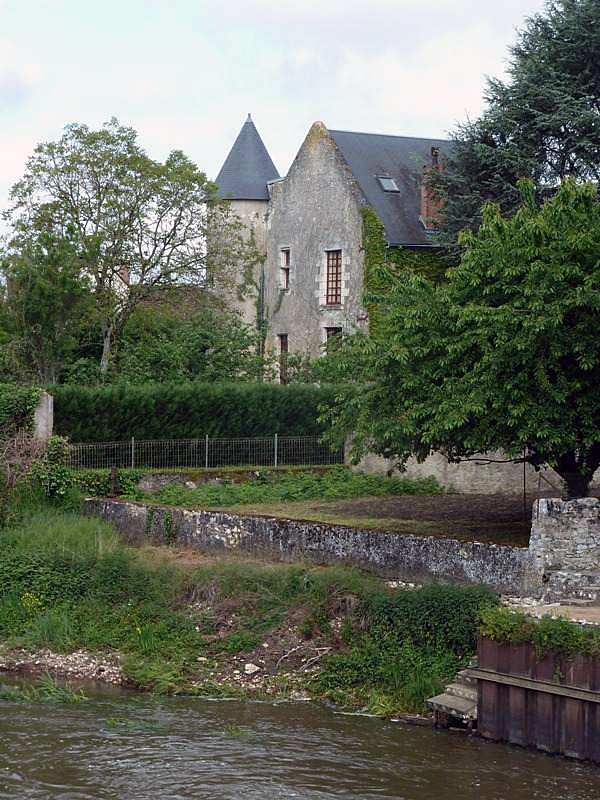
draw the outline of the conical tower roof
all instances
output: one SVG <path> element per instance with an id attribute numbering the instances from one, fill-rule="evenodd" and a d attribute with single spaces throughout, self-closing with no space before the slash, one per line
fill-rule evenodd
<path id="1" fill-rule="evenodd" d="M 249 114 L 215 181 L 218 187 L 221 196 L 233 200 L 268 200 L 267 182 L 280 177 L 256 128 Z"/>

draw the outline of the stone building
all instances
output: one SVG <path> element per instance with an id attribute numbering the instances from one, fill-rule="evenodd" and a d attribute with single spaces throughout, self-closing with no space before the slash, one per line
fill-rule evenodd
<path id="1" fill-rule="evenodd" d="M 267 252 L 266 230 L 269 205 L 268 183 L 279 178 L 279 174 L 268 153 L 249 114 L 247 119 L 233 145 L 215 181 L 219 188 L 220 194 L 230 200 L 232 208 L 245 226 L 249 235 L 253 236 L 258 252 L 265 259 Z M 247 287 L 244 297 L 237 299 L 237 304 L 246 322 L 252 325 L 257 322 L 257 304 L 261 303 L 264 281 L 264 261 L 255 265 L 252 277 L 252 286 Z"/>
<path id="2" fill-rule="evenodd" d="M 330 130 L 321 122 L 313 123 L 286 176 L 281 179 L 249 115 L 216 180 L 222 195 L 231 200 L 233 208 L 248 227 L 265 258 L 261 275 L 256 275 L 257 297 L 267 330 L 267 348 L 276 353 L 297 353 L 318 356 L 329 337 L 361 328 L 369 324 L 362 300 L 365 275 L 362 208 L 371 207 L 383 224 L 387 246 L 395 251 L 430 252 L 436 250 L 430 231 L 436 210 L 423 186 L 423 171 L 437 166 L 439 151 L 448 144 L 441 140 Z M 250 299 L 242 306 L 246 319 L 251 319 Z"/>

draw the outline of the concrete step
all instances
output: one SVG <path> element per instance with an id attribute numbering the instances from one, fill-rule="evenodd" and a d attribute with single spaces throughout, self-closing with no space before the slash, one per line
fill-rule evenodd
<path id="1" fill-rule="evenodd" d="M 446 687 L 445 694 L 469 700 L 476 704 L 478 694 L 476 685 L 468 684 L 459 682 L 455 682 Z"/>
<path id="2" fill-rule="evenodd" d="M 477 702 L 466 698 L 449 694 L 445 692 L 427 700 L 427 704 L 434 710 L 465 721 L 473 721 L 477 719 Z"/>
<path id="3" fill-rule="evenodd" d="M 477 678 L 473 677 L 470 672 L 470 667 L 477 667 L 477 664 L 472 664 L 467 668 L 458 672 L 455 678 L 455 683 L 463 683 L 476 688 L 477 686 Z"/>

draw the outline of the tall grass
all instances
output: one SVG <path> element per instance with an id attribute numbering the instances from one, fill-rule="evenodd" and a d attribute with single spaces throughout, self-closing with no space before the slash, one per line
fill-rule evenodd
<path id="1" fill-rule="evenodd" d="M 357 570 L 338 567 L 318 568 L 302 565 L 270 565 L 236 559 L 178 565 L 124 545 L 113 530 L 104 522 L 51 508 L 29 510 L 13 528 L 0 530 L 0 640 L 31 648 L 117 650 L 124 655 L 124 669 L 133 684 L 158 691 L 181 692 L 197 674 L 199 658 L 229 659 L 235 653 L 251 652 L 269 632 L 283 623 L 288 612 L 303 615 L 304 622 L 298 624 L 298 636 L 317 637 L 332 651 L 319 677 L 311 684 L 314 694 L 370 707 L 381 713 L 400 708 L 420 708 L 425 697 L 434 693 L 473 650 L 479 609 L 496 601 L 492 594 L 476 587 L 434 586 L 416 590 L 392 590 L 382 581 Z M 227 618 L 224 628 L 219 621 L 219 613 Z"/>

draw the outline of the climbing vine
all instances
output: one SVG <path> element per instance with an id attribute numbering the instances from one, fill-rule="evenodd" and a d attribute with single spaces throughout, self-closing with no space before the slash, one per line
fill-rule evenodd
<path id="1" fill-rule="evenodd" d="M 412 249 L 404 247 L 391 247 L 386 243 L 384 225 L 374 211 L 366 206 L 361 209 L 362 219 L 362 240 L 364 259 L 364 272 L 365 304 L 369 313 L 370 331 L 376 330 L 377 324 L 377 297 L 384 295 L 393 275 L 405 270 L 411 270 L 425 277 L 435 283 L 439 283 L 444 279 L 446 271 L 453 263 L 450 256 L 443 250 L 431 248 Z"/>

